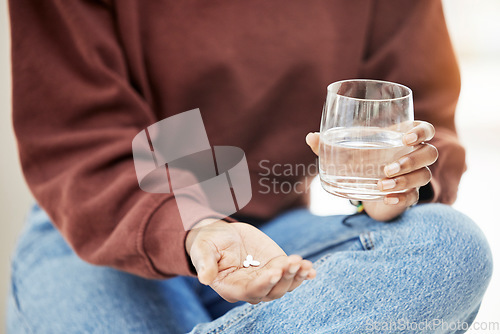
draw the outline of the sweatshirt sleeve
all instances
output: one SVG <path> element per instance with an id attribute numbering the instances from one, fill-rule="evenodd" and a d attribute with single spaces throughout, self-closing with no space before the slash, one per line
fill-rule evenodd
<path id="1" fill-rule="evenodd" d="M 78 1 L 56 0 L 47 1 L 11 0 L 10 5 L 12 41 L 13 99 L 13 118 L 23 172 L 33 195 L 80 258 L 93 264 L 109 266 L 148 278 L 160 278 L 193 274 L 184 249 L 185 230 L 173 195 L 146 193 L 139 189 L 132 156 L 132 141 L 135 135 L 158 119 L 146 101 L 130 81 L 126 60 L 115 31 L 112 11 L 103 3 L 96 1 Z M 214 215 L 201 197 L 185 195 L 191 206 L 191 216 L 194 222 Z M 185 178 L 192 177 L 186 172 Z"/>
<path id="2" fill-rule="evenodd" d="M 421 188 L 421 201 L 430 201 L 450 204 L 455 201 L 461 176 L 465 170 L 465 151 L 458 140 L 455 126 L 454 113 L 460 90 L 460 79 L 458 67 L 448 33 L 440 0 L 423 0 L 419 1 L 409 0 L 374 0 L 372 9 L 373 13 L 365 55 L 361 73 L 361 77 L 386 80 L 401 83 L 411 88 L 414 94 L 415 119 L 428 121 L 433 124 L 436 130 L 435 138 L 431 142 L 439 151 L 439 160 L 430 167 L 433 177 L 429 185 Z"/>

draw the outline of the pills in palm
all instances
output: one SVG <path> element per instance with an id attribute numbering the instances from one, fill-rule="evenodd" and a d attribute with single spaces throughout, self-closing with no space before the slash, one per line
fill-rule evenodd
<path id="1" fill-rule="evenodd" d="M 245 261 L 243 261 L 243 265 L 246 269 L 247 268 L 250 266 L 259 266 L 260 264 L 260 262 L 256 260 L 254 260 L 252 255 L 248 254 Z"/>

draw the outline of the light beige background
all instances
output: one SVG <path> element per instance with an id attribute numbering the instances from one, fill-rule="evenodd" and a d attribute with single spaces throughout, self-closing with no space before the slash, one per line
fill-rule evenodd
<path id="1" fill-rule="evenodd" d="M 497 266 L 500 266 L 500 242 L 495 239 L 500 238 L 500 222 L 498 206 L 498 198 L 500 163 L 500 61 L 500 1 L 496 0 L 471 1 L 467 0 L 444 0 L 445 8 L 451 35 L 454 41 L 461 67 L 463 84 L 457 115 L 457 124 L 463 142 L 468 150 L 468 170 L 463 179 L 456 208 L 472 217 L 482 228 L 490 242 Z M 6 4 L 5 0 L 0 0 L 0 207 L 0 334 L 4 329 L 5 297 L 8 289 L 9 273 L 9 257 L 23 223 L 23 219 L 31 201 L 30 195 L 21 176 L 12 129 L 10 113 L 11 109 L 9 54 L 9 28 Z M 487 327 L 491 321 L 500 323 L 500 275 L 496 270 L 476 322 L 483 322 Z M 336 207 L 336 212 L 349 209 L 344 202 L 336 201 L 322 191 L 316 182 L 313 186 L 314 201 L 311 209 L 319 215 L 334 212 L 331 208 Z M 487 330 L 469 331 L 473 333 L 500 333 L 500 330 Z"/>
<path id="2" fill-rule="evenodd" d="M 9 279 L 9 257 L 22 225 L 23 218 L 31 200 L 30 195 L 25 184 L 20 171 L 11 122 L 11 91 L 9 27 L 6 0 L 0 0 L 0 225 L 0 333 L 4 332 L 4 324 L 6 296 Z"/>

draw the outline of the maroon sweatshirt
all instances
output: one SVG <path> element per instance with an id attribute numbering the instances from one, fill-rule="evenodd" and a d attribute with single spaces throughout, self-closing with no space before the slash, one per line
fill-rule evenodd
<path id="1" fill-rule="evenodd" d="M 266 171 L 259 162 L 267 161 L 264 166 L 313 163 L 316 158 L 303 141 L 307 132 L 318 130 L 327 84 L 339 80 L 353 78 L 373 78 L 403 83 L 414 91 L 415 119 L 430 121 L 438 130 L 432 143 L 439 149 L 440 158 L 432 167 L 433 177 L 430 201 L 451 203 L 455 200 L 458 184 L 465 167 L 465 154 L 457 139 L 454 122 L 454 111 L 460 88 L 459 72 L 447 31 L 440 2 L 436 0 L 224 0 L 197 1 L 93 0 L 11 0 L 10 4 L 12 36 L 13 103 L 14 123 L 24 175 L 35 198 L 77 254 L 90 263 L 109 266 L 149 278 L 161 278 L 192 274 L 184 248 L 185 232 L 172 194 L 155 194 L 143 192 L 138 185 L 132 157 L 132 140 L 139 131 L 162 119 L 195 108 L 200 108 L 211 145 L 230 145 L 242 148 L 246 153 L 253 186 L 253 198 L 240 214 L 267 219 L 300 202 L 296 195 L 265 193 L 258 176 Z M 194 198 L 191 205 L 193 217 L 200 220 L 213 213 Z M 302 175 L 283 175 L 270 176 L 278 182 L 297 183 Z"/>

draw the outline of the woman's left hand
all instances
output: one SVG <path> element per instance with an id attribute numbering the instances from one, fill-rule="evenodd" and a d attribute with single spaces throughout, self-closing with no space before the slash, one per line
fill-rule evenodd
<path id="1" fill-rule="evenodd" d="M 390 220 L 398 216 L 408 207 L 418 202 L 419 194 L 419 188 L 430 182 L 431 178 L 431 173 L 428 167 L 436 161 L 438 157 L 438 151 L 433 145 L 426 143 L 434 137 L 435 131 L 434 127 L 430 123 L 422 121 L 416 121 L 413 128 L 406 133 L 403 137 L 403 143 L 408 146 L 413 146 L 414 148 L 412 152 L 385 166 L 384 171 L 387 177 L 378 181 L 378 188 L 382 191 L 392 192 L 384 197 L 383 201 L 365 201 L 363 204 L 368 215 L 374 219 L 382 221 Z M 306 142 L 310 146 L 314 153 L 318 154 L 319 146 L 319 133 L 311 133 L 306 136 Z M 407 190 L 400 193 L 392 193 L 393 191 Z"/>

